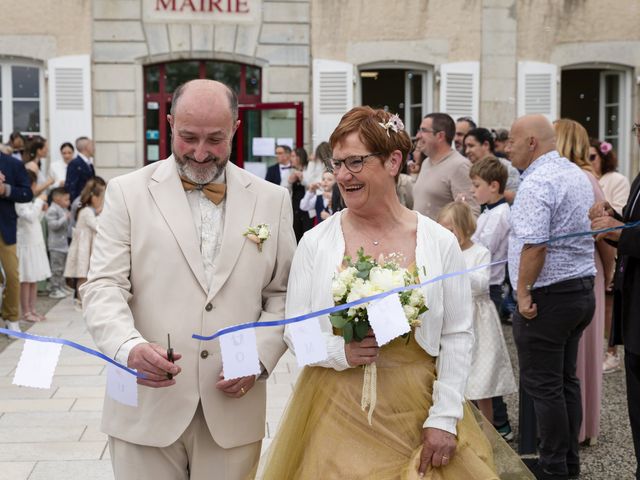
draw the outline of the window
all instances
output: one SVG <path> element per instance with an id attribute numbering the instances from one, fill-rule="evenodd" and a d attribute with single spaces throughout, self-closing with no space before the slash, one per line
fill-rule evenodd
<path id="1" fill-rule="evenodd" d="M 18 62 L 0 61 L 0 135 L 3 142 L 7 142 L 12 131 L 18 130 L 24 134 L 31 135 L 41 134 L 42 130 L 43 116 L 42 96 L 43 88 L 43 79 L 42 70 L 39 66 L 26 62 Z"/>

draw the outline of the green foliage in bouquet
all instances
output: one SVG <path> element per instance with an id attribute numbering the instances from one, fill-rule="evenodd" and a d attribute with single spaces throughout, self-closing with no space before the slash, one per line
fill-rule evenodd
<path id="1" fill-rule="evenodd" d="M 332 292 L 335 305 L 341 305 L 397 288 L 419 283 L 417 272 L 412 272 L 399 266 L 397 259 L 398 255 L 392 254 L 386 259 L 382 259 L 378 262 L 364 253 L 362 246 L 357 252 L 357 258 L 355 263 L 351 257 L 345 257 L 346 267 L 335 275 L 332 284 Z M 330 314 L 330 320 L 333 327 L 340 330 L 346 343 L 363 340 L 371 328 L 367 312 L 367 303 L 351 308 Z M 409 324 L 413 327 L 418 326 L 422 323 L 419 318 L 427 309 L 422 291 L 418 288 L 400 293 L 400 300 Z"/>

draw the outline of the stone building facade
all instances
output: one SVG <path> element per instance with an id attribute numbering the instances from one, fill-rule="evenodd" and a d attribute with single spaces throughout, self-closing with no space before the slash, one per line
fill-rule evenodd
<path id="1" fill-rule="evenodd" d="M 289 143 L 311 149 L 326 139 L 342 114 L 352 106 L 367 103 L 400 113 L 413 135 L 422 116 L 431 111 L 446 111 L 456 117 L 470 116 L 486 127 L 508 127 L 515 117 L 527 113 L 542 113 L 553 119 L 566 115 L 583 123 L 591 135 L 611 141 L 619 152 L 621 172 L 633 176 L 638 170 L 640 157 L 630 128 L 639 117 L 640 51 L 640 3 L 635 0 L 408 0 L 200 0 L 25 0 L 19 9 L 4 11 L 5 26 L 0 34 L 0 98 L 3 142 L 14 127 L 50 138 L 54 160 L 58 143 L 86 133 L 95 139 L 97 172 L 109 178 L 163 158 L 170 150 L 170 136 L 164 119 L 172 89 L 180 81 L 196 77 L 220 78 L 233 84 L 240 96 L 243 126 L 236 140 L 234 160 L 244 164 L 269 161 L 269 142 Z M 19 80 L 26 75 L 27 93 Z"/>

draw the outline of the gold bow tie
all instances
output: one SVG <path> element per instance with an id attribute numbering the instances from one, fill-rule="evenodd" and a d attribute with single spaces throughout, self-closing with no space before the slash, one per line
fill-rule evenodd
<path id="1" fill-rule="evenodd" d="M 198 184 L 180 176 L 183 187 L 185 191 L 201 190 L 206 197 L 215 204 L 217 205 L 223 200 L 226 190 L 226 185 L 218 183 Z"/>

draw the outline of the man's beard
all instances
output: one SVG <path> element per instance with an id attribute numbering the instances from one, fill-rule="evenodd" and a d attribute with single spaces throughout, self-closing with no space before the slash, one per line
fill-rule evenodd
<path id="1" fill-rule="evenodd" d="M 174 150 L 173 154 L 177 164 L 179 174 L 185 177 L 192 182 L 201 185 L 210 183 L 219 178 L 223 173 L 230 156 L 223 160 L 217 157 L 211 155 L 207 156 L 199 167 L 194 168 L 195 160 L 191 155 L 186 155 L 182 157 L 177 155 Z"/>

